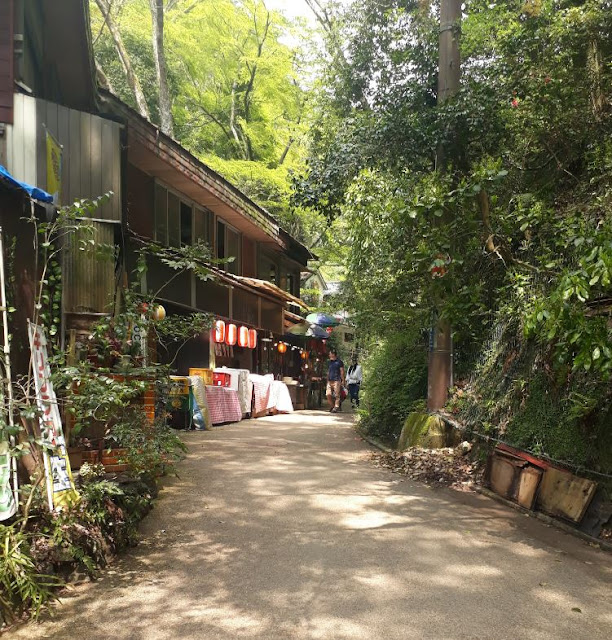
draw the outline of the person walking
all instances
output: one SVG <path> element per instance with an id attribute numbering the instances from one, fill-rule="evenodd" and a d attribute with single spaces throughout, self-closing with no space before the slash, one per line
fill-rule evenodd
<path id="1" fill-rule="evenodd" d="M 363 378 L 361 365 L 358 364 L 356 355 L 353 359 L 351 364 L 348 369 L 346 377 L 351 405 L 352 408 L 359 407 L 359 395 L 360 387 Z"/>
<path id="2" fill-rule="evenodd" d="M 342 387 L 345 382 L 345 373 L 344 364 L 341 359 L 338 359 L 336 349 L 330 349 L 329 356 L 329 363 L 327 381 L 326 395 L 330 408 L 330 412 L 336 413 L 340 410 L 341 402 L 341 397 Z"/>

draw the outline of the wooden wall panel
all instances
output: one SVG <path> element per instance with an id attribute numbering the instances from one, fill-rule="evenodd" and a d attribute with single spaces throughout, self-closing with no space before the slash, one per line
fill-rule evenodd
<path id="1" fill-rule="evenodd" d="M 130 164 L 128 164 L 127 171 L 127 219 L 130 226 L 135 232 L 142 236 L 150 238 L 154 238 L 154 179 Z"/>
<path id="2" fill-rule="evenodd" d="M 61 204 L 66 205 L 83 198 L 94 199 L 112 190 L 113 196 L 92 215 L 97 219 L 121 221 L 121 125 L 90 114 L 77 111 L 43 100 L 39 100 L 19 94 L 14 94 L 14 124 L 7 127 L 7 168 L 18 179 L 47 190 L 46 155 L 46 134 L 47 130 L 62 147 L 62 191 Z"/>
<path id="3" fill-rule="evenodd" d="M 3 0 L 0 4 L 0 122 L 11 124 L 13 121 L 13 99 L 14 85 L 13 52 L 14 16 L 13 7 L 13 0 Z"/>

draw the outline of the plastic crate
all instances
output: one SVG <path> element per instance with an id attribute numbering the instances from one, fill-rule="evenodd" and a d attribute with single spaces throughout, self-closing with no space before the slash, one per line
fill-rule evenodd
<path id="1" fill-rule="evenodd" d="M 213 373 L 212 369 L 208 368 L 189 368 L 189 376 L 199 376 L 203 378 L 205 385 L 213 385 Z"/>
<path id="2" fill-rule="evenodd" d="M 229 373 L 215 372 L 213 374 L 213 386 L 228 387 L 231 385 L 231 377 Z"/>

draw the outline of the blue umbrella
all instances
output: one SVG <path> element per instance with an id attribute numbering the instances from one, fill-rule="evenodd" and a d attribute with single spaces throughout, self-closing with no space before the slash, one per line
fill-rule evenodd
<path id="1" fill-rule="evenodd" d="M 318 312 L 316 313 L 311 313 L 306 317 L 306 321 L 312 323 L 310 324 L 318 325 L 321 327 L 332 327 L 341 324 L 339 319 L 324 313 Z"/>
<path id="2" fill-rule="evenodd" d="M 301 336 L 318 338 L 325 339 L 329 337 L 328 333 L 321 326 L 305 322 L 295 325 L 289 329 L 288 328 L 287 334 L 297 336 Z"/>
<path id="3" fill-rule="evenodd" d="M 316 324 L 312 324 L 305 334 L 306 337 L 312 337 L 316 338 L 325 339 L 329 338 L 329 334 L 320 326 Z"/>

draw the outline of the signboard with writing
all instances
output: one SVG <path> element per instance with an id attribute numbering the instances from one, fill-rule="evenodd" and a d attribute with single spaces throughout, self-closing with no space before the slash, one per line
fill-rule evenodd
<path id="1" fill-rule="evenodd" d="M 17 509 L 17 502 L 15 498 L 14 487 L 14 468 L 12 456 L 10 454 L 10 448 L 8 440 L 0 440 L 0 521 L 6 520 L 14 515 Z"/>
<path id="2" fill-rule="evenodd" d="M 4 356 L 0 372 L 0 418 L 5 428 L 0 429 L 0 521 L 10 518 L 16 513 L 18 505 L 18 481 L 15 457 L 11 453 L 11 449 L 15 444 L 15 439 L 11 432 L 14 425 L 13 418 L 13 403 L 9 337 L 4 264 L 4 246 L 2 232 L 0 228 L 0 299 L 3 330 L 2 334 L 3 338 L 2 351 Z"/>
<path id="3" fill-rule="evenodd" d="M 61 204 L 62 163 L 62 147 L 47 129 L 46 134 L 46 149 L 47 171 L 47 190 L 53 197 L 53 202 L 58 205 Z"/>
<path id="4" fill-rule="evenodd" d="M 43 327 L 30 323 L 29 329 L 33 374 L 38 408 L 40 413 L 40 426 L 47 485 L 48 500 L 50 509 L 58 509 L 69 504 L 78 498 L 73 480 L 56 397 L 51 381 L 47 350 L 46 336 Z"/>

